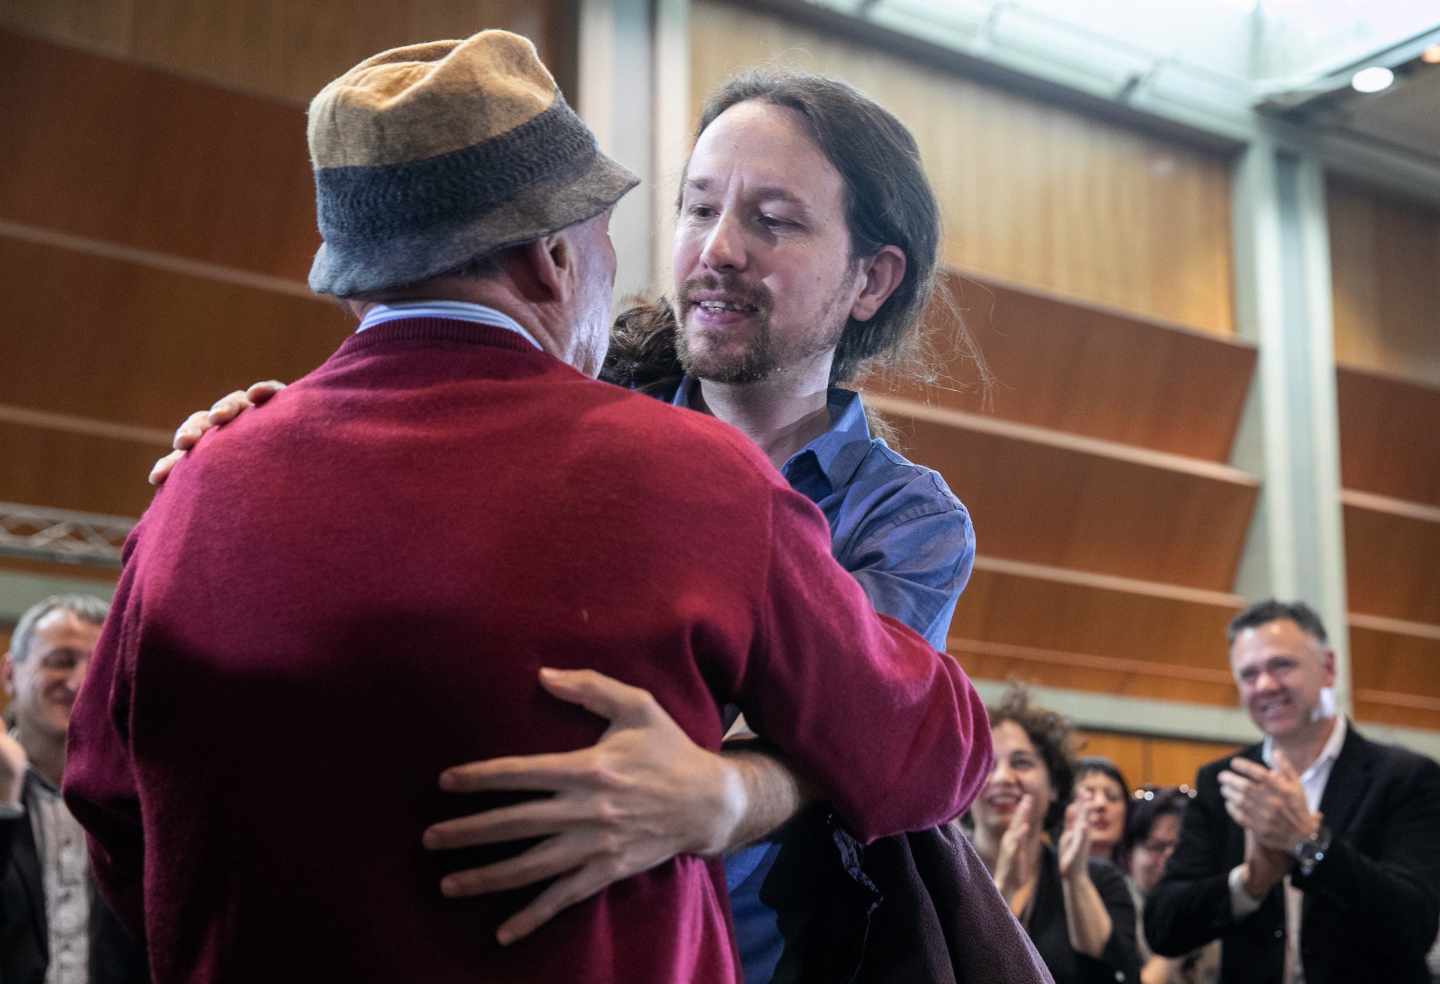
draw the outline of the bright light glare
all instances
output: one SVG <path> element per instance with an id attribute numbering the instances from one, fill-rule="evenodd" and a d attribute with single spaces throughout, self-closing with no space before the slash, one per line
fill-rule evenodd
<path id="1" fill-rule="evenodd" d="M 1424 50 L 1421 55 L 1421 60 L 1428 64 L 1440 64 L 1440 44 L 1435 44 Z"/>
<path id="2" fill-rule="evenodd" d="M 1373 66 L 1358 70 L 1352 78 L 1351 85 L 1357 91 L 1363 93 L 1372 93 L 1379 92 L 1389 87 L 1394 82 L 1394 73 L 1389 68 Z"/>

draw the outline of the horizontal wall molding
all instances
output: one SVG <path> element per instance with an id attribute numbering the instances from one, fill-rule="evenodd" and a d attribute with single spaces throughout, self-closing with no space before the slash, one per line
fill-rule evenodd
<path id="1" fill-rule="evenodd" d="M 0 404 L 0 420 L 26 426 L 131 442 L 164 449 L 171 447 L 173 433 L 155 428 L 136 426 L 81 416 L 43 411 L 22 407 Z"/>
<path id="2" fill-rule="evenodd" d="M 1105 458 L 1145 467 L 1165 470 L 1258 490 L 1259 480 L 1251 474 L 1231 466 L 1082 435 L 1068 433 L 925 403 L 916 400 L 877 393 L 866 393 L 866 403 L 882 413 L 900 415 L 943 425 Z"/>
<path id="3" fill-rule="evenodd" d="M 1440 625 L 1414 622 L 1397 619 L 1351 612 L 1347 615 L 1350 626 L 1397 635 L 1440 641 Z"/>
<path id="4" fill-rule="evenodd" d="M 332 304 L 332 300 L 316 294 L 303 282 L 190 259 L 173 254 L 155 251 L 0 219 L 0 237 L 62 249 L 211 281 L 297 297 L 323 304 Z"/>
<path id="5" fill-rule="evenodd" d="M 975 570 L 985 571 L 1108 591 L 1120 592 L 1157 599 L 1239 610 L 1245 603 L 1239 595 L 1174 585 L 983 556 L 978 556 L 974 563 Z"/>

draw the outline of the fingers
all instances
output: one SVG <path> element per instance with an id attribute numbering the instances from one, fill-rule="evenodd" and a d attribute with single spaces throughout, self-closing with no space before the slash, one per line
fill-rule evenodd
<path id="1" fill-rule="evenodd" d="M 575 873 L 552 884 L 524 909 L 503 923 L 497 931 L 497 939 L 504 946 L 525 937 L 546 923 L 561 911 L 590 897 L 629 874 L 603 862 L 595 862 L 587 865 Z"/>
<path id="2" fill-rule="evenodd" d="M 619 724 L 637 725 L 649 722 L 656 713 L 665 714 L 648 691 L 631 686 L 592 670 L 563 670 L 543 667 L 540 671 L 540 682 L 545 689 L 557 698 L 580 705 L 597 715 Z"/>
<path id="3" fill-rule="evenodd" d="M 207 430 L 214 426 L 210 419 L 210 411 L 197 411 L 189 416 L 176 431 L 171 445 L 175 450 L 184 451 L 192 447 Z"/>
<path id="4" fill-rule="evenodd" d="M 551 835 L 602 819 L 592 810 L 585 810 L 584 801 L 550 798 L 487 811 L 435 824 L 425 830 L 422 840 L 425 847 L 432 850 L 453 849 Z"/>
<path id="5" fill-rule="evenodd" d="M 1268 783 L 1273 777 L 1275 773 L 1271 770 L 1260 764 L 1250 760 L 1238 757 L 1232 759 L 1230 764 L 1234 770 L 1233 774 L 1238 774 L 1258 783 Z"/>
<path id="6" fill-rule="evenodd" d="M 441 882 L 441 892 L 448 897 L 463 897 L 504 891 L 525 886 L 557 876 L 594 861 L 607 859 L 611 864 L 618 865 L 619 852 L 615 838 L 603 833 L 571 834 L 567 833 L 554 836 L 512 858 L 486 866 L 446 875 Z"/>
<path id="7" fill-rule="evenodd" d="M 231 421 L 240 413 L 254 405 L 248 398 L 245 392 L 237 390 L 223 397 L 212 405 L 209 412 L 209 421 L 212 426 L 217 426 Z"/>
<path id="8" fill-rule="evenodd" d="M 252 405 L 258 406 L 264 403 L 285 388 L 286 384 L 277 380 L 272 380 L 254 382 L 244 391 L 244 395 Z"/>
<path id="9" fill-rule="evenodd" d="M 1280 748 L 1275 748 L 1273 756 L 1273 760 L 1275 767 L 1275 771 L 1282 777 L 1288 780 L 1294 780 L 1298 781 L 1298 775 L 1287 755 Z"/>
<path id="10" fill-rule="evenodd" d="M 438 779 L 441 790 L 459 793 L 526 790 L 541 791 L 558 791 L 582 786 L 593 787 L 604 785 L 611 773 L 594 768 L 592 748 L 573 752 L 504 757 L 465 764 L 445 770 Z"/>
<path id="11" fill-rule="evenodd" d="M 184 458 L 186 452 L 182 450 L 175 450 L 156 461 L 152 467 L 148 477 L 148 483 L 157 486 L 163 484 L 177 463 Z"/>
<path id="12" fill-rule="evenodd" d="M 1220 789 L 1222 796 L 1227 798 L 1234 797 L 1242 797 L 1248 793 L 1254 784 L 1251 780 L 1244 777 L 1228 771 L 1222 771 L 1218 777 Z"/>

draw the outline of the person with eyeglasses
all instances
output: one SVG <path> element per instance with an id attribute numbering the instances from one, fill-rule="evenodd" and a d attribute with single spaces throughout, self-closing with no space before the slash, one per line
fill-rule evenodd
<path id="1" fill-rule="evenodd" d="M 1183 817 L 1193 792 L 1188 786 L 1160 786 L 1146 785 L 1136 790 L 1130 802 L 1129 817 L 1119 851 L 1137 911 L 1137 943 L 1141 964 L 1141 984 L 1213 984 L 1219 977 L 1219 946 L 1216 941 L 1179 958 L 1159 956 L 1151 950 L 1144 935 L 1143 916 L 1145 901 L 1160 880 L 1167 862 L 1178 844 Z"/>

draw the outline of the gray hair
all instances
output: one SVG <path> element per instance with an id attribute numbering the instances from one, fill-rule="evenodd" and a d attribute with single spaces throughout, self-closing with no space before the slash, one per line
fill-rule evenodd
<path id="1" fill-rule="evenodd" d="M 36 627 L 41 620 L 54 611 L 67 611 L 82 621 L 96 625 L 103 625 L 109 610 L 109 603 L 97 597 L 78 594 L 62 594 L 48 597 L 27 609 L 20 617 L 11 637 L 10 648 L 11 660 L 18 663 L 27 658 Z"/>

